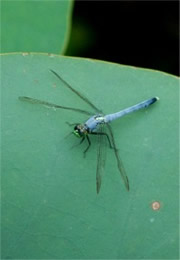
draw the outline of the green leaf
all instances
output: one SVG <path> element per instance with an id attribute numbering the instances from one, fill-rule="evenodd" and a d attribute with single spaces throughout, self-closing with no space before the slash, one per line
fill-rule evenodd
<path id="1" fill-rule="evenodd" d="M 1 1 L 2 8 L 1 15 L 2 13 L 1 30 L 1 52 L 38 52 L 61 53 L 65 51 L 66 46 L 69 36 L 71 19 L 72 5 L 73 2 L 70 0 L 64 1 Z"/>
<path id="2" fill-rule="evenodd" d="M 2 97 L 2 109 L 1 113 L 2 123 L 2 221 L 2 258 L 25 259 L 156 259 L 178 259 L 178 252 L 178 143 L 178 112 L 179 82 L 178 78 L 161 72 L 119 65 L 95 60 L 43 55 L 25 55 L 16 54 L 2 56 L 2 83 L 1 87 Z M 53 69 L 59 74 L 71 85 L 86 96 L 98 107 L 106 113 L 112 113 L 157 95 L 161 99 L 147 109 L 131 114 L 111 123 L 115 139 L 130 182 L 130 192 L 126 191 L 124 184 L 117 169 L 116 160 L 112 150 L 107 148 L 106 167 L 104 172 L 100 194 L 96 195 L 96 136 L 91 137 L 92 145 L 86 157 L 82 158 L 86 143 L 73 147 L 81 141 L 72 135 L 67 136 L 72 130 L 65 122 L 75 123 L 87 120 L 88 116 L 70 111 L 54 109 L 39 105 L 20 101 L 18 96 L 28 96 L 64 106 L 70 106 L 87 110 L 92 110 L 61 83 L 49 69 Z M 159 210 L 155 210 L 155 202 L 160 205 Z"/>

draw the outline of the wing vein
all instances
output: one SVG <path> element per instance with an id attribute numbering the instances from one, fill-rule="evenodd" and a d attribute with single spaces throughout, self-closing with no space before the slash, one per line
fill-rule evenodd
<path id="1" fill-rule="evenodd" d="M 125 169 L 119 155 L 118 150 L 116 146 L 115 141 L 112 130 L 111 126 L 107 123 L 107 126 L 110 134 L 113 147 L 113 148 L 117 162 L 118 169 L 124 182 L 127 189 L 129 192 L 129 181 L 125 171 Z"/>
<path id="2" fill-rule="evenodd" d="M 50 69 L 51 72 L 64 83 L 64 85 L 68 88 L 73 92 L 85 102 L 92 108 L 97 112 L 100 113 L 102 113 L 89 99 L 83 95 L 78 91 L 71 86 L 58 74 L 54 71 Z"/>
<path id="3" fill-rule="evenodd" d="M 19 100 L 24 101 L 31 102 L 29 103 L 35 104 L 39 104 L 49 107 L 61 109 L 70 110 L 76 112 L 82 113 L 88 115 L 93 115 L 92 113 L 81 109 L 69 107 L 58 105 L 44 101 L 41 101 L 41 100 L 28 97 L 24 96 L 20 96 L 19 99 Z"/>
<path id="4" fill-rule="evenodd" d="M 98 139 L 97 150 L 97 161 L 96 178 L 96 185 L 97 195 L 99 192 L 101 187 L 102 179 L 102 173 L 104 169 L 105 165 L 105 151 L 106 153 L 105 148 L 107 147 L 104 147 L 104 143 L 105 139 L 103 135 L 99 134 L 101 135 L 97 135 Z M 98 133 L 99 132 L 103 132 L 103 125 L 100 125 Z"/>

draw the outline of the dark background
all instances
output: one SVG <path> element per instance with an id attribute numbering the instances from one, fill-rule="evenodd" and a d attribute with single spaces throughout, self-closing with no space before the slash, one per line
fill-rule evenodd
<path id="1" fill-rule="evenodd" d="M 73 13 L 72 30 L 69 46 L 65 55 L 93 58 L 122 64 L 154 69 L 170 73 L 179 76 L 179 1 L 75 1 Z"/>

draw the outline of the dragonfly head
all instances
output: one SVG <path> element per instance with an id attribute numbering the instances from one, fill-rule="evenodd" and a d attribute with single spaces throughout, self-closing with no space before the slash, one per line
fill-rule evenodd
<path id="1" fill-rule="evenodd" d="M 84 125 L 82 125 L 78 124 L 80 125 L 76 125 L 74 128 L 73 134 L 78 137 L 80 138 L 85 136 L 87 133 L 87 131 Z"/>

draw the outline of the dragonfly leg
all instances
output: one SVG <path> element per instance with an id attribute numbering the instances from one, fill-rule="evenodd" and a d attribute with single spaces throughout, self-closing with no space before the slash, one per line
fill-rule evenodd
<path id="1" fill-rule="evenodd" d="M 73 148 L 81 144 L 81 142 L 82 144 L 85 139 L 85 137 L 82 137 L 81 141 L 77 144 L 73 145 L 71 148 Z M 71 132 L 69 135 L 72 134 Z"/>
<path id="2" fill-rule="evenodd" d="M 101 132 L 92 132 L 89 134 L 96 135 L 102 135 L 106 136 L 109 144 L 109 146 L 111 149 L 115 149 L 114 148 L 111 143 L 110 139 L 107 133 Z"/>
<path id="3" fill-rule="evenodd" d="M 85 139 L 85 137 L 83 137 L 80 142 L 79 144 L 82 144 Z"/>
<path id="4" fill-rule="evenodd" d="M 86 135 L 86 138 L 88 142 L 88 146 L 87 147 L 84 151 L 83 154 L 84 152 L 84 158 L 86 156 L 86 152 L 87 152 L 91 145 L 91 143 L 90 139 L 88 135 Z M 81 144 L 83 141 L 85 140 L 82 141 L 81 140 Z M 85 137 L 83 138 L 85 139 Z"/>
<path id="5" fill-rule="evenodd" d="M 64 137 L 67 138 L 74 133 L 71 132 Z"/>

